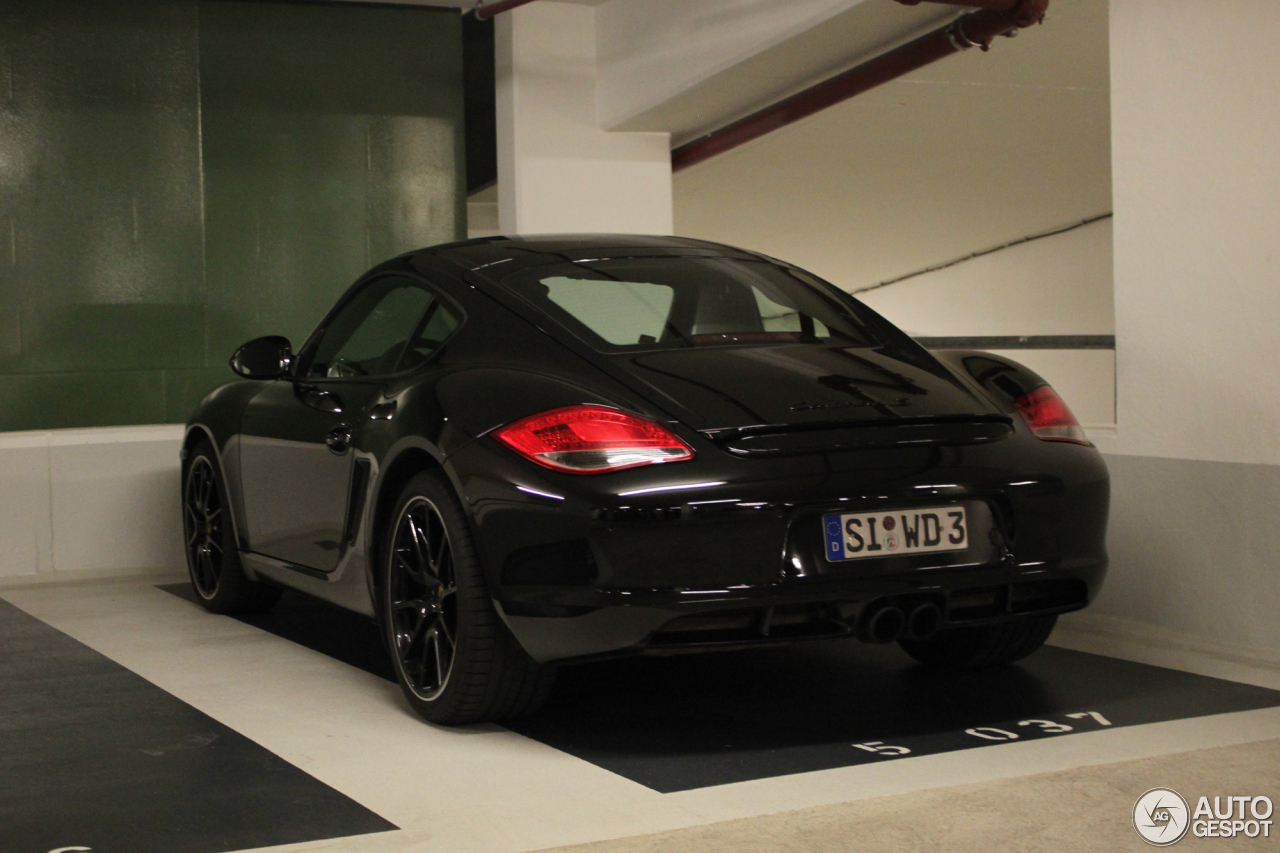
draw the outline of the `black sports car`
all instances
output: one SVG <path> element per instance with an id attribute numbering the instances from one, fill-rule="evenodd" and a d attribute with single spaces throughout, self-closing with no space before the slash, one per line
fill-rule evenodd
<path id="1" fill-rule="evenodd" d="M 1096 595 L 1104 577 L 1109 485 L 1104 463 L 1058 395 L 1038 376 L 1013 361 L 977 351 L 929 351 L 846 293 L 791 265 L 731 247 L 672 237 L 569 236 L 467 241 L 409 253 L 372 269 L 346 293 L 296 354 L 284 337 L 259 338 L 236 351 L 230 365 L 243 378 L 209 393 L 190 422 L 183 453 L 183 504 L 190 575 L 202 604 L 214 613 L 268 607 L 286 586 L 379 619 L 408 703 L 430 721 L 457 723 L 527 714 L 545 698 L 557 664 L 639 653 L 674 653 L 847 636 L 899 644 L 918 661 L 938 666 L 974 666 L 1014 661 L 1041 647 L 1060 613 L 1082 608 Z"/>

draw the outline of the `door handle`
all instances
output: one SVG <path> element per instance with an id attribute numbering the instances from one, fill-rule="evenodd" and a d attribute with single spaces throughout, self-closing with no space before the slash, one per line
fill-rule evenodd
<path id="1" fill-rule="evenodd" d="M 323 390 L 312 385 L 300 385 L 296 387 L 302 400 L 306 405 L 324 412 L 337 414 L 343 411 L 342 401 L 338 395 L 332 392 Z"/>
<path id="2" fill-rule="evenodd" d="M 397 401 L 394 399 L 373 405 L 369 410 L 369 418 L 373 420 L 392 420 L 397 409 Z"/>
<path id="3" fill-rule="evenodd" d="M 326 444 L 331 451 L 339 455 L 346 453 L 350 446 L 352 438 L 352 431 L 349 425 L 343 424 L 339 424 L 331 429 L 326 438 Z"/>

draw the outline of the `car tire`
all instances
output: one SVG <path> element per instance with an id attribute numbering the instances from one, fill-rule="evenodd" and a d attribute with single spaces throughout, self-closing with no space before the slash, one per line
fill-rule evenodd
<path id="1" fill-rule="evenodd" d="M 925 640 L 900 640 L 898 645 L 914 659 L 925 665 L 942 668 L 974 668 L 1007 664 L 1023 659 L 1038 650 L 1048 638 L 1056 623 L 1057 615 L 1023 617 L 993 625 L 946 629 Z"/>
<path id="2" fill-rule="evenodd" d="M 182 504 L 185 550 L 190 579 L 199 604 L 211 613 L 226 614 L 268 611 L 279 599 L 283 591 L 277 587 L 252 581 L 243 571 L 230 514 L 230 504 L 217 457 L 209 443 L 202 440 L 190 450 L 184 465 L 182 483 Z"/>
<path id="3" fill-rule="evenodd" d="M 532 713 L 547 700 L 554 678 L 554 667 L 537 664 L 516 641 L 498 615 L 490 597 L 465 515 L 444 473 L 435 470 L 415 476 L 402 491 L 386 533 L 380 593 L 382 622 L 397 679 L 410 706 L 426 720 L 445 726 L 508 719 Z"/>

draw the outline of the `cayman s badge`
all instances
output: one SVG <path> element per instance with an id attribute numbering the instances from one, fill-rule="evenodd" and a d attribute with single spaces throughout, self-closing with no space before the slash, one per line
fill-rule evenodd
<path id="1" fill-rule="evenodd" d="M 899 398 L 891 401 L 863 400 L 828 402 L 824 403 L 803 401 L 790 405 L 790 411 L 799 412 L 885 406 L 894 407 L 903 407 L 912 405 L 912 401 L 907 398 Z"/>

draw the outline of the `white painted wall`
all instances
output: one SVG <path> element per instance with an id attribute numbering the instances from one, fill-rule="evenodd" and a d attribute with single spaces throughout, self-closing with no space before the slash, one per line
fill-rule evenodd
<path id="1" fill-rule="evenodd" d="M 1114 335 L 1112 221 L 1102 220 L 1069 232 L 1014 247 L 858 295 L 861 300 L 915 336 Z M 1015 350 L 1003 353 L 1041 374 L 1058 390 L 1084 425 L 1105 427 L 1115 424 L 1115 353 L 1101 350 Z"/>
<path id="2" fill-rule="evenodd" d="M 181 571 L 184 566 L 179 498 L 179 455 L 184 429 L 181 425 L 148 426 L 0 433 L 0 579 L 69 577 L 152 570 Z"/>
<path id="3" fill-rule="evenodd" d="M 590 6 L 542 0 L 496 18 L 496 40 L 499 227 L 506 234 L 594 232 L 664 234 L 673 232 L 669 134 L 601 131 L 596 114 L 596 9 Z"/>
<path id="4" fill-rule="evenodd" d="M 858 298 L 914 335 L 937 336 L 979 335 L 990 336 L 1038 335 L 1108 335 L 1114 333 L 1115 324 L 1112 288 L 1113 264 L 1111 220 L 1102 220 L 1075 230 L 1020 245 L 881 288 L 857 293 Z"/>
<path id="5" fill-rule="evenodd" d="M 1113 453 L 1280 465 L 1280 108 L 1280 4 L 1272 0 L 1112 0 L 1113 140 L 1115 219 L 1115 292 L 1118 351 L 1119 428 Z"/>

